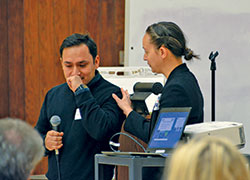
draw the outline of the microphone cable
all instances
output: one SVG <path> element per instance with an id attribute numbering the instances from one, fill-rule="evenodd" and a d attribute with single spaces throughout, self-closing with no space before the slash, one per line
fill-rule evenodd
<path id="1" fill-rule="evenodd" d="M 58 180 L 61 180 L 60 176 L 60 172 L 59 161 L 59 154 L 55 153 L 56 161 L 58 174 Z M 57 149 L 57 151 L 58 151 L 58 150 Z"/>
<path id="2" fill-rule="evenodd" d="M 119 147 L 120 145 L 120 143 L 114 143 L 112 140 L 115 136 L 120 135 L 124 135 L 128 137 L 132 140 L 143 149 L 144 152 L 148 152 L 146 150 L 141 143 L 139 143 L 136 139 L 129 135 L 125 133 L 119 132 L 117 133 L 116 133 L 111 137 L 109 141 L 109 145 L 112 151 L 116 152 L 120 152 L 118 149 L 118 151 L 113 148 L 112 146 L 114 146 Z"/>

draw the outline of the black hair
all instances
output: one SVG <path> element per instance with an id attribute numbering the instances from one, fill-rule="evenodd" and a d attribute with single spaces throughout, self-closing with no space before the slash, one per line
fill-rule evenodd
<path id="1" fill-rule="evenodd" d="M 89 51 L 93 58 L 94 63 L 97 55 L 97 48 L 96 44 L 92 38 L 88 35 L 80 34 L 76 33 L 71 35 L 66 38 L 65 38 L 60 47 L 60 57 L 62 57 L 63 52 L 64 48 L 68 48 L 74 46 L 78 46 L 82 44 L 85 44 L 89 49 Z"/>

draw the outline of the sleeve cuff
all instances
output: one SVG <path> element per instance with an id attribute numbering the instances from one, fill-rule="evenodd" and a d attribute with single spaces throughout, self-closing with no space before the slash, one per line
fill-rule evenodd
<path id="1" fill-rule="evenodd" d="M 81 84 L 76 90 L 74 93 L 75 95 L 76 96 L 86 91 L 89 91 L 89 88 L 85 85 Z"/>

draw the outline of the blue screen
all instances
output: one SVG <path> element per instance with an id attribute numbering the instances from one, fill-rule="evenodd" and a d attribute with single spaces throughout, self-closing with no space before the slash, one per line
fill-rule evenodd
<path id="1" fill-rule="evenodd" d="M 174 148 L 179 141 L 186 123 L 186 122 L 189 112 L 162 112 L 160 115 L 156 125 L 155 126 L 148 148 Z"/>

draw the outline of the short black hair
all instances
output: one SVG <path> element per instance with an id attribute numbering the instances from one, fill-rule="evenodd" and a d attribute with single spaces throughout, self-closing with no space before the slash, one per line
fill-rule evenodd
<path id="1" fill-rule="evenodd" d="M 97 48 L 96 44 L 92 38 L 89 35 L 85 34 L 81 34 L 75 33 L 65 38 L 60 47 L 60 56 L 62 59 L 62 56 L 64 48 L 72 47 L 74 46 L 78 46 L 82 44 L 85 44 L 89 49 L 89 51 L 93 58 L 94 63 L 97 55 Z"/>

